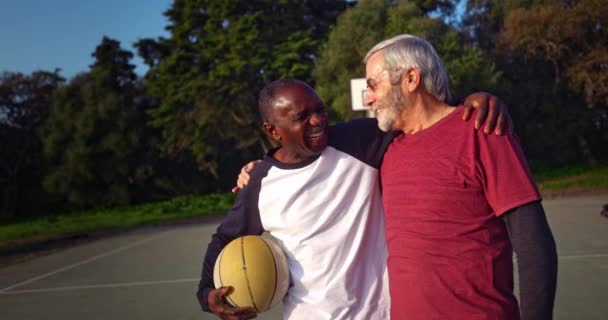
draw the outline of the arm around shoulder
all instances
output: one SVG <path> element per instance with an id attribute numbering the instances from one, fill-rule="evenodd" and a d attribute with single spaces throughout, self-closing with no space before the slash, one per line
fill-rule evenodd
<path id="1" fill-rule="evenodd" d="M 347 122 L 334 125 L 330 127 L 329 136 L 329 145 L 352 156 L 373 167 L 379 168 L 385 153 L 389 145 L 401 132 L 394 131 L 384 132 L 379 129 L 377 120 L 374 118 L 359 118 Z"/>

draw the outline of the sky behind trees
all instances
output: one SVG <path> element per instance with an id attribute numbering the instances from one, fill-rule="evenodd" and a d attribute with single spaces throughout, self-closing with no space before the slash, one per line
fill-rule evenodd
<path id="1" fill-rule="evenodd" d="M 162 13 L 171 5 L 172 0 L 131 0 L 127 1 L 113 0 L 97 1 L 63 0 L 46 1 L 42 0 L 26 0 L 14 1 L 2 0 L 0 4 L 0 64 L 0 71 L 6 71 L 28 73 L 41 69 L 46 70 L 62 69 L 61 75 L 69 78 L 80 72 L 87 71 L 89 66 L 95 61 L 91 55 L 104 35 L 120 41 L 123 47 L 134 52 L 132 44 L 142 38 L 154 38 L 168 35 L 163 28 L 168 24 Z M 135 57 L 133 62 L 137 65 L 136 74 L 143 75 L 147 69 L 139 57 Z"/>

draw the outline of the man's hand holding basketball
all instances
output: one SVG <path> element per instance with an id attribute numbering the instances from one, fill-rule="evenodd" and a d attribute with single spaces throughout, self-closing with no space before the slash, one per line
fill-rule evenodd
<path id="1" fill-rule="evenodd" d="M 209 292 L 208 299 L 208 306 L 210 311 L 222 319 L 227 320 L 243 320 L 252 319 L 257 317 L 257 313 L 254 308 L 248 307 L 233 307 L 225 303 L 224 297 L 229 291 L 231 287 L 222 287 L 218 289 L 213 289 Z"/>

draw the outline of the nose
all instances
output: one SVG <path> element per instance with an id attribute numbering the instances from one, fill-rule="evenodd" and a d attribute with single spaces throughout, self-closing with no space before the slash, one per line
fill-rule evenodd
<path id="1" fill-rule="evenodd" d="M 310 124 L 316 126 L 321 126 L 326 124 L 327 118 L 327 113 L 325 112 L 316 112 L 312 114 L 310 118 Z"/>
<path id="2" fill-rule="evenodd" d="M 364 93 L 363 102 L 364 106 L 369 107 L 371 107 L 375 100 L 375 96 L 372 90 L 367 89 Z"/>

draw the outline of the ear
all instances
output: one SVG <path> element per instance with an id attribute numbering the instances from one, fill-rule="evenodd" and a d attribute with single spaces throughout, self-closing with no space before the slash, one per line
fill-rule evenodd
<path id="1" fill-rule="evenodd" d="M 421 73 L 419 69 L 415 68 L 411 68 L 404 72 L 402 79 L 401 85 L 404 92 L 411 93 L 417 90 L 421 85 Z"/>
<path id="2" fill-rule="evenodd" d="M 281 137 L 279 133 L 277 132 L 276 127 L 274 124 L 267 122 L 265 122 L 262 124 L 264 132 L 272 139 L 278 141 L 282 140 L 281 139 Z"/>

